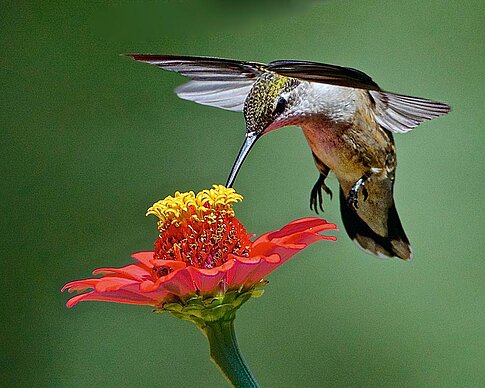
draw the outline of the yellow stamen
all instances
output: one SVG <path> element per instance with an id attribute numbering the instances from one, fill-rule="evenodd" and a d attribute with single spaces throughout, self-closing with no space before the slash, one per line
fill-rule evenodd
<path id="1" fill-rule="evenodd" d="M 228 212 L 226 213 L 234 217 L 234 212 L 232 208 L 232 203 L 240 202 L 244 198 L 232 188 L 227 188 L 222 185 L 213 185 L 212 189 L 200 191 L 196 196 L 193 191 L 181 193 L 176 191 L 174 197 L 168 196 L 164 199 L 157 202 L 148 209 L 146 215 L 152 214 L 158 217 L 160 221 L 159 224 L 165 226 L 175 223 L 180 223 L 185 220 L 194 219 L 199 221 L 204 217 L 215 210 Z"/>

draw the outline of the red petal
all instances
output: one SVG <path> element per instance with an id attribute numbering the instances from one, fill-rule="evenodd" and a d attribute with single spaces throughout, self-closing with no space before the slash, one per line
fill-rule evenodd
<path id="1" fill-rule="evenodd" d="M 154 251 L 141 251 L 131 255 L 131 257 L 143 264 L 147 266 L 147 267 L 151 267 L 151 261 L 153 258 Z"/>
<path id="2" fill-rule="evenodd" d="M 238 288 L 241 286 L 248 287 L 257 283 L 274 270 L 281 264 L 280 259 L 277 255 L 272 255 L 268 257 L 257 257 L 258 261 L 255 256 L 250 260 L 244 258 L 236 257 L 234 266 L 227 271 L 226 280 L 229 288 Z"/>
<path id="3" fill-rule="evenodd" d="M 163 298 L 159 298 L 159 300 L 152 299 L 147 295 L 136 293 L 131 292 L 126 290 L 121 290 L 114 292 L 105 292 L 99 293 L 95 291 L 75 296 L 68 301 L 66 305 L 70 308 L 72 307 L 81 301 L 103 301 L 121 303 L 134 304 L 155 306 L 160 304 L 163 300 Z"/>
<path id="4" fill-rule="evenodd" d="M 152 272 L 150 268 L 144 265 L 140 264 L 134 264 L 119 268 L 100 268 L 93 271 L 93 275 L 116 275 L 124 277 L 131 279 L 140 280 L 138 281 L 145 280 L 148 276 L 148 278 L 152 277 Z"/>
<path id="5" fill-rule="evenodd" d="M 220 286 L 222 279 L 226 277 L 226 272 L 235 264 L 234 260 L 229 260 L 220 266 L 212 269 L 205 269 L 193 267 L 187 267 L 187 269 L 190 274 L 195 285 L 199 291 L 203 294 L 210 294 L 218 290 Z"/>
<path id="6" fill-rule="evenodd" d="M 152 262 L 153 266 L 165 266 L 170 268 L 173 270 L 182 269 L 180 268 L 184 268 L 188 265 L 184 262 L 175 260 L 173 260 L 153 259 Z"/>
<path id="7" fill-rule="evenodd" d="M 139 285 L 140 282 L 136 280 L 123 278 L 119 277 L 109 277 L 105 276 L 105 277 L 100 278 L 95 287 L 95 291 L 99 292 L 116 291 L 122 288 L 126 288 L 128 286 L 135 285 Z"/>
<path id="8" fill-rule="evenodd" d="M 93 289 L 98 292 L 113 291 L 132 285 L 138 285 L 139 281 L 124 278 L 116 277 L 104 276 L 106 277 L 91 279 L 86 279 L 78 281 L 74 281 L 66 284 L 62 289 L 62 291 L 69 289 L 70 292 L 75 291 L 83 291 L 89 289 Z"/>
<path id="9" fill-rule="evenodd" d="M 324 230 L 338 230 L 336 225 L 328 223 L 327 221 L 322 219 L 313 217 L 314 218 L 302 218 L 291 222 L 286 225 L 278 231 L 272 231 L 262 235 L 254 241 L 254 244 L 263 241 L 269 241 L 280 238 L 283 238 L 297 233 L 306 232 L 318 233 Z"/>
<path id="10" fill-rule="evenodd" d="M 70 292 L 77 291 L 81 292 L 86 290 L 89 289 L 94 289 L 94 288 L 96 284 L 100 279 L 82 279 L 84 280 L 79 280 L 70 282 L 63 286 L 63 287 L 60 292 L 67 290 Z"/>
<path id="11" fill-rule="evenodd" d="M 140 290 L 144 292 L 163 291 L 182 297 L 195 293 L 196 288 L 192 279 L 186 267 L 171 273 L 165 276 L 160 277 L 156 282 L 150 281 L 149 280 L 145 281 L 140 284 Z"/>
<path id="12" fill-rule="evenodd" d="M 327 223 L 326 221 L 318 218 L 304 218 L 291 222 L 278 231 L 270 232 L 261 236 L 254 241 L 249 258 L 236 257 L 236 263 L 232 269 L 228 272 L 227 279 L 230 286 L 234 286 L 238 284 L 250 285 L 258 282 L 300 251 L 315 242 L 321 240 L 337 240 L 332 236 L 323 236 L 318 233 L 324 230 L 336 230 L 336 225 Z"/>

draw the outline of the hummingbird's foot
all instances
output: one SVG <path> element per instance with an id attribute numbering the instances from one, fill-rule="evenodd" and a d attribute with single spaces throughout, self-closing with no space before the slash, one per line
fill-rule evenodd
<path id="1" fill-rule="evenodd" d="M 318 208 L 323 212 L 324 211 L 323 204 L 323 197 L 322 190 L 326 192 L 330 197 L 332 199 L 333 194 L 330 188 L 326 185 L 325 180 L 327 175 L 320 174 L 318 179 L 311 191 L 310 200 L 310 209 L 315 211 L 317 214 L 319 213 Z"/>
<path id="2" fill-rule="evenodd" d="M 359 191 L 362 191 L 364 201 L 367 200 L 368 196 L 368 192 L 366 188 L 365 187 L 365 182 L 367 181 L 368 177 L 364 175 L 355 183 L 349 192 L 347 202 L 348 200 L 348 204 L 356 209 L 358 209 L 359 205 L 358 204 L 358 197 Z"/>

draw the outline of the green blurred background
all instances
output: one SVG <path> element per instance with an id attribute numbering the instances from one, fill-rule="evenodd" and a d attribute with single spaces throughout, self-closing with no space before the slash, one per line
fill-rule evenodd
<path id="1" fill-rule="evenodd" d="M 316 243 L 270 276 L 264 297 L 244 305 L 236 322 L 240 346 L 262 387 L 379 386 L 485 386 L 485 262 L 480 252 L 484 242 L 484 136 L 485 2 L 481 1 L 388 1 L 266 2 L 182 1 L 104 3 L 11 2 L 2 4 L 1 52 L 1 182 L 2 259 L 1 382 L 7 386 L 83 387 L 134 386 L 227 386 L 218 371 L 209 361 L 206 339 L 191 325 L 167 315 L 152 314 L 150 308 L 102 303 L 84 303 L 69 311 L 59 288 L 69 280 L 87 277 L 95 267 L 127 265 L 131 252 L 150 249 L 157 235 L 154 218 L 144 218 L 145 209 L 155 201 L 178 190 L 197 190 L 225 181 L 246 129 L 242 115 L 179 100 L 172 91 L 184 78 L 122 57 L 120 53 L 165 53 L 216 56 L 267 62 L 276 59 L 305 59 L 354 67 L 369 73 L 384 89 L 444 101 L 454 107 L 451 115 L 423 124 L 411 134 L 396 136 L 399 161 L 395 200 L 416 256 L 411 263 L 378 260 L 359 251 L 341 230 L 338 243 Z M 309 211 L 309 192 L 317 176 L 306 141 L 298 128 L 285 128 L 264 137 L 252 151 L 235 185 L 246 198 L 236 212 L 251 232 L 258 234 L 278 227 L 295 218 L 314 215 Z M 341 225 L 337 199 L 327 200 L 325 218 Z M 336 193 L 336 178 L 328 180 Z"/>

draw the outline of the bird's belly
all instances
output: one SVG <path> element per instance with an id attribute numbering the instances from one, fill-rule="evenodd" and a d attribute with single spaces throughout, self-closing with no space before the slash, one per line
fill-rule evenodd
<path id="1" fill-rule="evenodd" d="M 332 170 L 340 181 L 354 182 L 359 179 L 371 169 L 384 169 L 386 164 L 386 156 L 390 143 L 385 139 L 375 139 L 375 134 L 370 133 L 366 134 L 365 130 L 355 128 L 353 123 L 340 122 L 340 123 L 323 120 L 312 120 L 302 125 L 301 125 L 303 132 L 312 151 L 318 158 Z"/>

